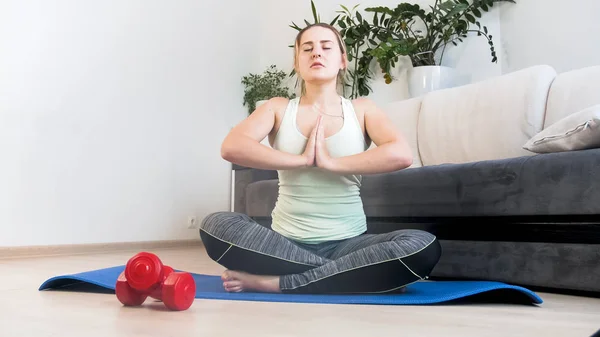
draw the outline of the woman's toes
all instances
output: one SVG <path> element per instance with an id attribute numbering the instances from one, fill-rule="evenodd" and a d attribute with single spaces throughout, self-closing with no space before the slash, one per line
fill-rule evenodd
<path id="1" fill-rule="evenodd" d="M 234 287 L 230 287 L 224 288 L 227 290 L 225 291 L 232 292 L 240 292 L 242 291 L 242 287 L 240 286 L 232 286 Z"/>
<path id="2" fill-rule="evenodd" d="M 228 288 L 237 286 L 241 286 L 242 285 L 240 281 L 236 280 L 232 280 L 234 281 L 226 281 L 223 283 L 224 287 Z"/>
<path id="3" fill-rule="evenodd" d="M 234 281 L 232 282 L 225 282 L 224 285 L 224 289 L 229 292 L 238 292 L 242 290 L 242 286 L 240 282 Z"/>

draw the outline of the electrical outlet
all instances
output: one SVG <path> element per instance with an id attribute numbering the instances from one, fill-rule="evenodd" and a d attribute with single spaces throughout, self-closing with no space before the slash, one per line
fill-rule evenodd
<path id="1" fill-rule="evenodd" d="M 196 216 L 189 216 L 188 219 L 187 224 L 188 222 L 188 227 L 189 229 L 193 229 L 197 228 L 197 220 Z"/>

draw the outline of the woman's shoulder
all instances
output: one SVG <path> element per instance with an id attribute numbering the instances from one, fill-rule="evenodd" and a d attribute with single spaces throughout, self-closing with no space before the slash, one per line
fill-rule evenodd
<path id="1" fill-rule="evenodd" d="M 273 97 L 268 100 L 264 103 L 265 107 L 272 110 L 277 114 L 282 113 L 293 99 L 289 99 L 284 97 Z"/>
<path id="2" fill-rule="evenodd" d="M 364 114 L 365 112 L 373 109 L 377 107 L 376 103 L 373 100 L 366 97 L 360 97 L 358 98 L 352 99 L 351 101 L 355 109 L 359 110 L 360 112 Z"/>

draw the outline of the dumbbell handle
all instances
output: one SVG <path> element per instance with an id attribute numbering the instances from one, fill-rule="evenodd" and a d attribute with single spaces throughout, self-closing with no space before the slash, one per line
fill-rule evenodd
<path id="1" fill-rule="evenodd" d="M 157 284 L 154 287 L 151 291 L 149 295 L 151 297 L 158 300 L 162 301 L 163 299 L 163 289 L 164 283 L 168 276 L 174 271 L 172 267 L 166 265 L 164 266 L 163 267 L 163 276 L 161 281 Z"/>

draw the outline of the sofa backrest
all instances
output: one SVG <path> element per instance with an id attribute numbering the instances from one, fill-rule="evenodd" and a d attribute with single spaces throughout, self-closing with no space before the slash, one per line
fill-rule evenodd
<path id="1" fill-rule="evenodd" d="M 544 128 L 546 128 L 567 116 L 594 105 L 600 104 L 600 66 L 592 66 L 558 74 L 552 85 L 549 93 Z"/>
<path id="2" fill-rule="evenodd" d="M 413 163 L 410 168 L 423 166 L 421 158 L 418 149 L 417 128 L 422 99 L 420 96 L 415 98 L 393 102 L 383 107 L 382 110 L 387 114 L 391 121 L 396 127 L 408 143 L 412 151 L 413 159 Z M 375 146 L 373 143 L 371 147 Z"/>
<path id="3" fill-rule="evenodd" d="M 533 154 L 523 149 L 523 144 L 543 128 L 546 103 L 549 89 L 556 75 L 555 69 L 542 65 L 529 68 L 468 85 L 431 92 L 423 96 L 417 124 L 417 143 L 421 162 L 425 166 L 449 163 L 460 163 L 507 158 Z"/>

